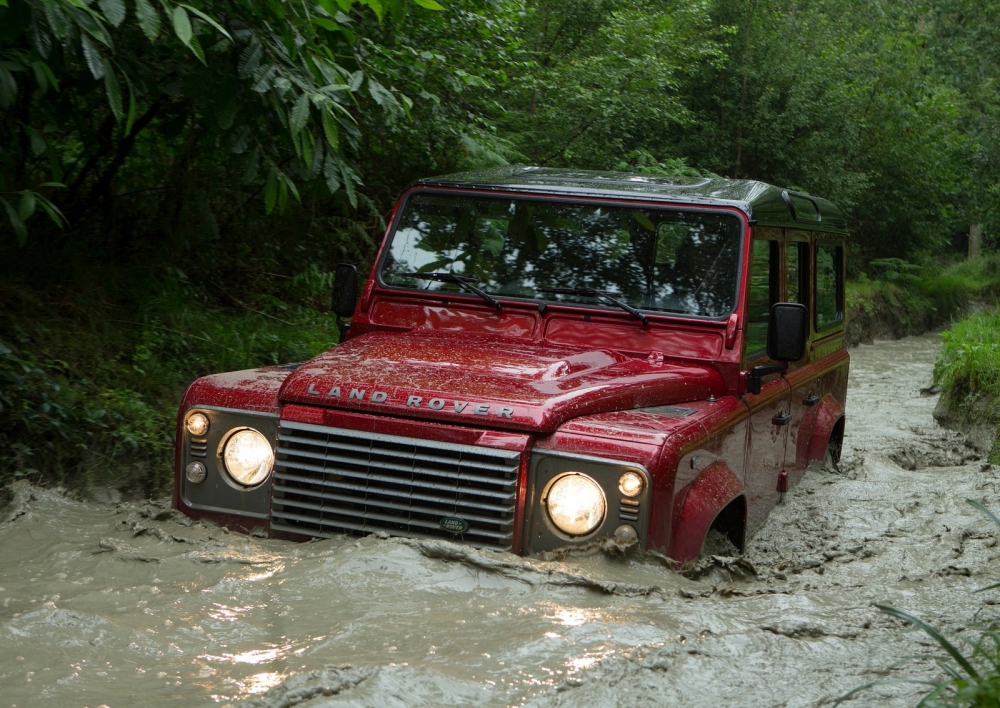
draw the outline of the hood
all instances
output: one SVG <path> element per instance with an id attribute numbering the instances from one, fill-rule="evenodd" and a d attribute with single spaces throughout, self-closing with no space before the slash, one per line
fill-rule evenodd
<path id="1" fill-rule="evenodd" d="M 507 429 L 552 432 L 565 420 L 588 414 L 699 400 L 726 392 L 722 377 L 712 367 L 649 361 L 602 348 L 584 349 L 462 333 L 374 333 L 358 336 L 303 364 L 287 378 L 280 392 L 280 401 Z"/>

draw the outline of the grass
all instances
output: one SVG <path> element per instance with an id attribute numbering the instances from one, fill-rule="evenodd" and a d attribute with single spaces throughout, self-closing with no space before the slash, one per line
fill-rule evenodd
<path id="1" fill-rule="evenodd" d="M 879 337 L 900 337 L 923 332 L 948 321 L 964 312 L 973 301 L 996 302 L 1000 297 L 1000 254 L 991 254 L 980 258 L 944 265 L 928 261 L 920 265 L 897 259 L 881 259 L 868 264 L 869 274 L 861 273 L 847 283 L 846 300 L 848 315 L 848 343 L 853 344 Z"/>
<path id="2" fill-rule="evenodd" d="M 934 375 L 935 381 L 942 387 L 942 401 L 951 411 L 964 412 L 970 422 L 974 419 L 989 425 L 1000 425 L 1000 309 L 978 311 L 955 323 L 950 329 L 942 334 L 942 348 L 936 361 Z M 988 456 L 992 463 L 1000 465 L 1000 427 Z"/>

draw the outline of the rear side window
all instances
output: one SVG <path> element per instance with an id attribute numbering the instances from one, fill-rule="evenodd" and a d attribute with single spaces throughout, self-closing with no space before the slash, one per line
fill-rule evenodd
<path id="1" fill-rule="evenodd" d="M 842 245 L 829 242 L 818 242 L 816 251 L 815 306 L 816 329 L 820 330 L 835 327 L 843 321 L 843 266 L 844 250 Z"/>
<path id="2" fill-rule="evenodd" d="M 750 360 L 766 353 L 767 331 L 770 307 L 777 299 L 777 241 L 755 239 L 752 243 L 750 285 L 747 312 L 746 358 Z"/>
<path id="3" fill-rule="evenodd" d="M 808 306 L 808 278 L 809 256 L 809 244 L 801 241 L 789 241 L 786 248 L 786 278 L 787 298 L 788 302 L 804 304 Z"/>

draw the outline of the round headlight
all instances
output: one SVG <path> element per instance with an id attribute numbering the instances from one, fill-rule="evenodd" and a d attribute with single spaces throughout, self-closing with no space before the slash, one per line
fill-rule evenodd
<path id="1" fill-rule="evenodd" d="M 576 536 L 585 535 L 595 530 L 603 521 L 606 510 L 605 496 L 599 485 L 590 477 L 577 473 L 571 473 L 558 478 L 549 488 L 546 499 L 547 511 L 553 523 L 566 534 Z"/>
<path id="2" fill-rule="evenodd" d="M 223 452 L 223 461 L 226 470 L 235 482 L 244 487 L 257 486 L 267 478 L 271 471 L 274 461 L 274 454 L 269 442 L 260 432 L 250 429 L 241 429 L 232 434 L 227 440 Z"/>
<path id="3" fill-rule="evenodd" d="M 196 412 L 187 417 L 186 424 L 187 431 L 194 437 L 202 437 L 206 435 L 209 429 L 209 419 L 202 413 Z"/>
<path id="4" fill-rule="evenodd" d="M 622 494 L 627 497 L 633 497 L 637 496 L 643 491 L 644 483 L 643 477 L 638 473 L 634 471 L 626 471 L 621 476 L 619 482 L 619 489 Z"/>

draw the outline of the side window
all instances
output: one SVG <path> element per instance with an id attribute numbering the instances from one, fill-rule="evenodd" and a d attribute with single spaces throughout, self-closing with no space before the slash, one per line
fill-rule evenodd
<path id="1" fill-rule="evenodd" d="M 752 241 L 750 284 L 747 313 L 746 359 L 750 360 L 763 354 L 766 350 L 767 330 L 770 308 L 777 298 L 777 241 L 758 239 Z"/>
<path id="2" fill-rule="evenodd" d="M 787 293 L 786 297 L 788 302 L 809 305 L 808 277 L 809 261 L 809 243 L 800 241 L 789 241 L 786 246 L 786 285 Z"/>
<path id="3" fill-rule="evenodd" d="M 842 277 L 844 252 L 843 246 L 829 242 L 818 242 L 816 252 L 815 299 L 816 303 L 815 317 L 817 330 L 833 327 L 843 321 L 843 281 Z"/>

